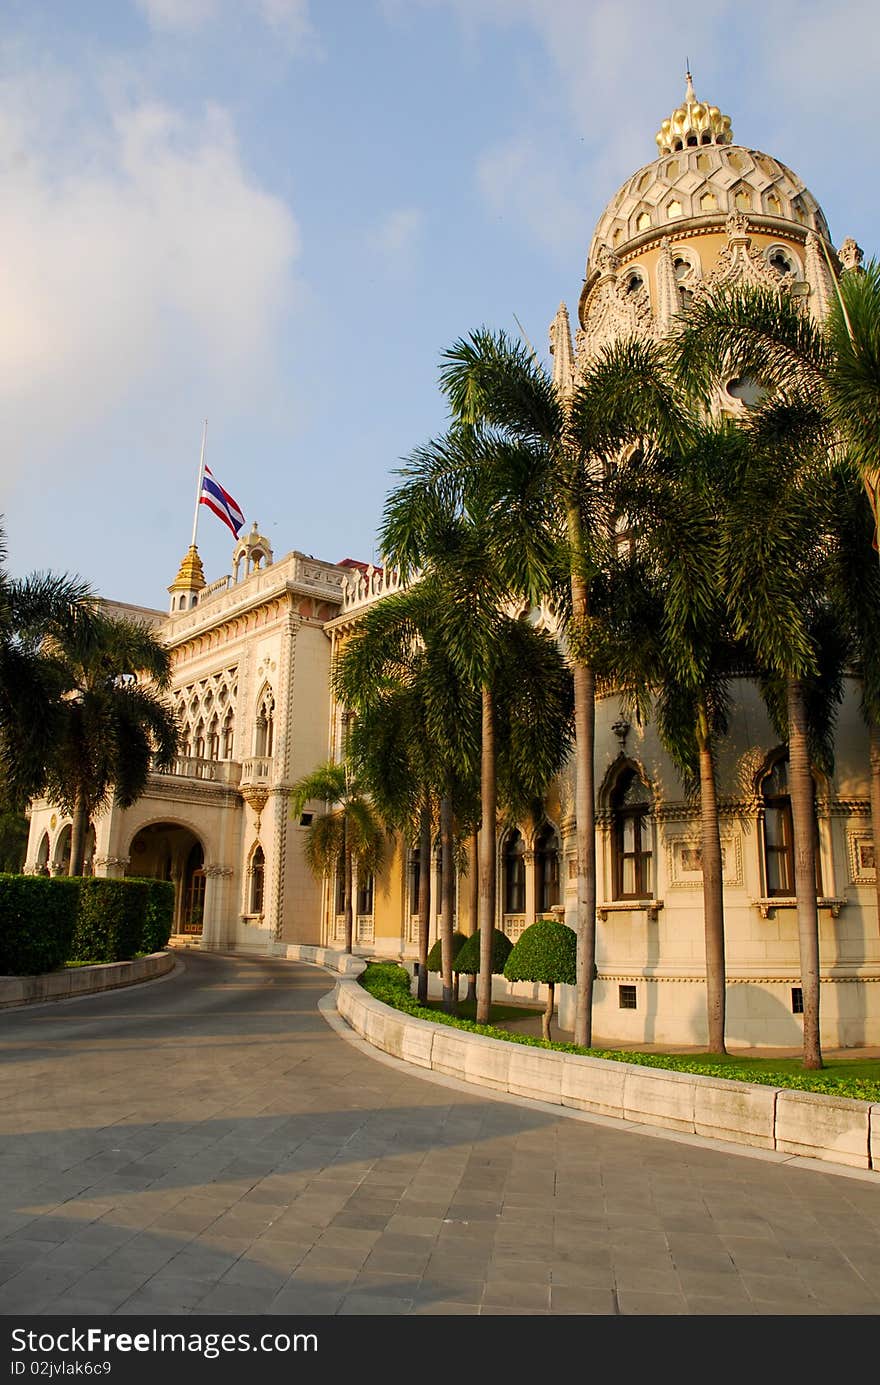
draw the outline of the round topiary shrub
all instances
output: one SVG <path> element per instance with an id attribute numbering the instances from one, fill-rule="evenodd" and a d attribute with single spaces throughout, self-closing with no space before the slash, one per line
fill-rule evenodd
<path id="1" fill-rule="evenodd" d="M 442 943 L 439 937 L 428 952 L 426 964 L 428 972 L 440 973 L 442 969 L 442 958 L 441 953 Z M 453 970 L 458 973 L 459 969 L 456 964 L 457 955 L 461 948 L 467 941 L 467 936 L 456 930 L 452 936 Z"/>
<path id="2" fill-rule="evenodd" d="M 478 928 L 465 942 L 454 958 L 454 970 L 460 974 L 475 975 L 479 972 L 480 962 L 480 932 Z M 497 928 L 492 929 L 492 951 L 491 970 L 493 974 L 503 974 L 506 961 L 512 951 L 513 945 L 505 934 Z"/>
<path id="3" fill-rule="evenodd" d="M 550 1041 L 550 1027 L 553 1010 L 555 985 L 559 983 L 575 984 L 577 941 L 574 931 L 562 922 L 548 919 L 541 919 L 524 930 L 505 963 L 503 974 L 509 981 L 524 981 L 548 984 L 548 999 L 542 1021 L 543 1038 Z"/>

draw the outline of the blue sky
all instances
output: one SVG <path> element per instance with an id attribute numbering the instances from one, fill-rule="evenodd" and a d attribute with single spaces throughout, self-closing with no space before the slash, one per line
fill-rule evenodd
<path id="1" fill-rule="evenodd" d="M 681 98 L 686 54 L 698 94 L 731 115 L 736 142 L 768 151 L 792 166 L 822 204 L 836 243 L 853 234 L 869 255 L 877 254 L 876 72 L 880 11 L 863 0 L 828 7 L 810 0 L 720 1 L 688 23 L 640 0 L 91 0 L 6 0 L 0 25 L 0 476 L 11 571 L 78 571 L 104 595 L 160 608 L 189 541 L 202 421 L 209 418 L 207 462 L 281 555 L 295 548 L 329 560 L 373 558 L 382 503 L 402 458 L 444 425 L 436 381 L 440 354 L 455 338 L 482 324 L 515 330 L 514 313 L 543 357 L 550 320 L 562 298 L 575 311 L 593 226 L 617 187 L 654 154 L 654 132 Z M 203 507 L 198 540 L 209 582 L 228 569 L 232 535 Z"/>

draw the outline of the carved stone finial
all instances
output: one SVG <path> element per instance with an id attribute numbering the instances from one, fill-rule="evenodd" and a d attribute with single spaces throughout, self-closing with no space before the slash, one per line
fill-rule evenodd
<path id="1" fill-rule="evenodd" d="M 745 213 L 737 210 L 731 212 L 726 219 L 725 223 L 726 233 L 729 241 L 745 239 L 749 237 L 749 220 Z"/>
<path id="2" fill-rule="evenodd" d="M 553 357 L 553 383 L 561 394 L 566 395 L 571 391 L 574 373 L 574 360 L 572 347 L 569 317 L 566 305 L 562 301 L 550 326 L 549 334 L 550 342 L 550 351 Z"/>
<path id="3" fill-rule="evenodd" d="M 626 747 L 626 742 L 631 726 L 622 715 L 621 715 L 611 728 L 618 740 L 619 744 L 620 753 L 624 755 Z"/>
<path id="4" fill-rule="evenodd" d="M 607 244 L 603 244 L 598 247 L 596 258 L 598 267 L 602 276 L 615 275 L 620 267 L 620 260 Z"/>
<path id="5" fill-rule="evenodd" d="M 847 237 L 839 248 L 838 255 L 845 271 L 857 271 L 861 269 L 864 253 L 862 249 L 852 237 Z"/>

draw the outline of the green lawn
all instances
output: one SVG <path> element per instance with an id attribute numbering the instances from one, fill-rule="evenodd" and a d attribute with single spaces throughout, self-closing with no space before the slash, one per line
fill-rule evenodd
<path id="1" fill-rule="evenodd" d="M 544 1012 L 540 1009 L 527 1008 L 520 1005 L 509 1005 L 491 1004 L 489 1025 L 496 1025 L 511 1021 L 520 1020 L 540 1016 Z M 476 1005 L 474 1001 L 469 1002 L 462 999 L 458 1002 L 456 1013 L 457 1017 L 474 1022 L 476 1018 Z M 424 1008 L 443 1013 L 441 1001 L 428 999 Z"/>

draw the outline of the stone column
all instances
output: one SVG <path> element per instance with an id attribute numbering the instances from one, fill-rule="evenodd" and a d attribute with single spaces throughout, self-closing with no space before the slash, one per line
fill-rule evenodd
<path id="1" fill-rule="evenodd" d="M 536 921 L 538 904 L 537 893 L 536 851 L 527 849 L 524 853 L 525 887 L 525 926 L 528 926 Z"/>
<path id="2" fill-rule="evenodd" d="M 201 947 L 210 950 L 219 950 L 229 945 L 228 904 L 228 892 L 233 873 L 232 867 L 214 864 L 204 866 L 206 882 Z"/>

